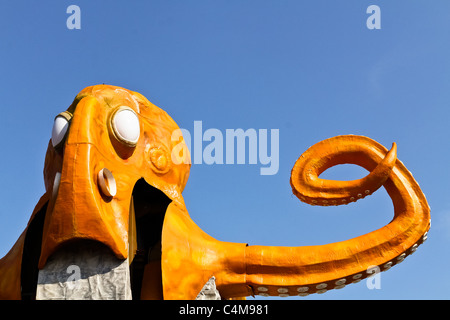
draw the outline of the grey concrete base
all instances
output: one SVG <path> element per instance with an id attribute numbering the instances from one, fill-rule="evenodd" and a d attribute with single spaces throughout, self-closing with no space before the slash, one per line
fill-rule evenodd
<path id="1" fill-rule="evenodd" d="M 215 282 L 215 278 L 213 275 L 204 286 L 197 296 L 195 300 L 221 300 L 221 296 L 216 288 Z"/>
<path id="2" fill-rule="evenodd" d="M 115 257 L 109 249 L 100 243 L 90 242 L 78 242 L 70 247 L 65 247 L 58 251 L 50 257 L 45 267 L 39 271 L 36 300 L 131 300 L 131 293 L 130 276 L 128 260 L 120 260 Z"/>

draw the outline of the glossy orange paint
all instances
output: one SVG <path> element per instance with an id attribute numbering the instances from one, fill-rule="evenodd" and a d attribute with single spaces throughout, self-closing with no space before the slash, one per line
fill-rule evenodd
<path id="1" fill-rule="evenodd" d="M 375 141 L 366 137 L 351 135 L 334 137 L 315 144 L 299 157 L 291 172 L 291 183 L 294 193 L 301 201 L 314 205 L 326 206 L 348 204 L 373 193 L 381 186 L 385 187 L 394 204 L 394 218 L 388 225 L 362 236 L 340 242 L 314 246 L 287 247 L 269 246 L 253 246 L 220 242 L 203 233 L 189 218 L 187 214 L 180 213 L 184 208 L 170 208 L 167 213 L 166 228 L 163 237 L 166 278 L 165 287 L 169 289 L 165 297 L 173 299 L 194 298 L 200 287 L 200 283 L 205 283 L 209 276 L 215 275 L 217 288 L 224 298 L 254 295 L 272 296 L 307 295 L 313 293 L 323 293 L 328 290 L 338 289 L 367 277 L 376 265 L 382 272 L 403 261 L 406 256 L 414 252 L 426 238 L 430 223 L 430 211 L 425 196 L 411 174 L 396 157 L 396 146 L 395 142 L 390 151 Z M 335 181 L 320 179 L 319 175 L 329 167 L 346 163 L 359 165 L 371 172 L 364 178 L 352 181 Z"/>
<path id="2" fill-rule="evenodd" d="M 319 246 L 291 247 L 251 246 L 244 244 L 218 241 L 201 230 L 189 216 L 182 194 L 188 178 L 190 165 L 186 163 L 176 164 L 172 163 L 172 152 L 183 140 L 172 141 L 172 133 L 179 128 L 167 114 L 138 93 L 115 86 L 97 85 L 81 90 L 64 116 L 70 118 L 70 128 L 63 144 L 55 147 L 49 143 L 44 170 L 46 192 L 36 207 L 35 213 L 47 205 L 43 227 L 39 268 L 43 267 L 51 254 L 68 242 L 83 239 L 99 241 L 109 247 L 118 258 L 132 260 L 134 255 L 133 230 L 135 226 L 128 224 L 134 212 L 132 198 L 133 186 L 143 177 L 147 183 L 163 192 L 171 201 L 167 208 L 162 229 L 160 266 L 154 260 L 147 266 L 142 285 L 141 298 L 194 299 L 211 276 L 215 276 L 217 288 L 223 298 L 235 298 L 253 295 L 304 295 L 338 288 L 366 277 L 368 267 L 375 265 L 385 270 L 400 262 L 423 242 L 430 225 L 430 216 L 428 204 L 416 181 L 396 156 L 396 145 L 389 151 L 377 142 L 362 136 L 339 136 L 322 141 L 308 149 L 297 161 L 292 171 L 291 182 L 294 194 L 302 201 L 314 205 L 333 205 L 348 204 L 375 192 L 381 186 L 385 187 L 394 204 L 394 219 L 384 227 L 362 236 L 336 243 Z M 0 262 L 0 299 L 20 299 L 20 273 L 26 229 L 13 248 Z M 125 143 L 112 127 L 112 116 L 124 107 L 132 110 L 139 117 L 140 135 L 136 143 Z M 370 172 L 367 177 L 353 181 L 333 181 L 320 179 L 319 175 L 328 168 L 341 163 L 351 163 L 362 166 Z M 109 172 L 114 177 L 117 190 L 106 196 L 99 184 L 104 180 L 107 185 Z M 161 288 L 152 289 L 156 278 L 149 275 L 160 273 L 162 278 Z M 105 175 L 98 175 L 105 168 Z"/>

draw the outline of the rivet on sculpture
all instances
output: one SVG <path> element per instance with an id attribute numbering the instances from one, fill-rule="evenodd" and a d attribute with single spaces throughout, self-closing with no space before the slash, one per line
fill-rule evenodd
<path id="1" fill-rule="evenodd" d="M 172 148 L 184 140 L 172 141 L 171 136 L 178 127 L 168 114 L 154 105 L 139 93 L 110 85 L 95 85 L 82 90 L 67 110 L 56 116 L 45 159 L 44 171 L 45 193 L 38 202 L 25 229 L 13 247 L 0 261 L 0 299 L 195 299 L 210 279 L 215 279 L 216 297 L 227 299 L 256 295 L 271 296 L 303 296 L 340 288 L 366 278 L 369 266 L 377 266 L 382 272 L 401 262 L 425 240 L 430 226 L 430 211 L 425 197 L 416 181 L 396 155 L 396 144 L 389 150 L 372 139 L 354 135 L 337 136 L 317 143 L 303 153 L 293 167 L 290 182 L 294 193 L 301 201 L 311 205 L 330 206 L 348 204 L 370 195 L 383 186 L 392 200 L 394 208 L 394 219 L 384 227 L 355 238 L 325 245 L 290 247 L 263 246 L 218 241 L 201 230 L 189 216 L 182 193 L 188 179 L 190 167 L 189 163 L 174 164 L 171 159 Z M 369 174 L 362 179 L 350 181 L 323 180 L 318 176 L 329 167 L 345 163 L 356 164 L 368 170 Z"/>

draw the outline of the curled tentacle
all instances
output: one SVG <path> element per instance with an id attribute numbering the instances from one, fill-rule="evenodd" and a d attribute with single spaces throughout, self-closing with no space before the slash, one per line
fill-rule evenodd
<path id="1" fill-rule="evenodd" d="M 307 295 L 313 293 L 322 293 L 332 289 L 339 289 L 351 283 L 359 282 L 376 270 L 384 271 L 401 262 L 426 240 L 430 224 L 430 213 L 427 201 L 419 186 L 411 174 L 400 161 L 396 159 L 396 147 L 395 142 L 390 152 L 376 141 L 360 136 L 349 135 L 331 138 L 318 143 L 307 150 L 297 161 L 292 171 L 291 182 L 294 192 L 301 201 L 315 205 L 336 205 L 358 200 L 384 186 L 392 200 L 394 205 L 394 219 L 387 225 L 379 229 L 355 238 L 339 242 L 315 246 L 290 247 L 254 246 L 246 247 L 247 282 L 253 289 L 255 294 L 270 296 Z M 370 172 L 365 178 L 351 181 L 336 181 L 320 179 L 319 175 L 328 168 L 343 163 L 359 164 Z"/>
<path id="2" fill-rule="evenodd" d="M 390 151 L 385 155 L 384 159 L 373 168 L 374 163 L 370 159 L 366 150 L 371 147 L 364 141 L 355 137 L 357 136 L 339 136 L 334 138 L 328 139 L 316 144 L 308 149 L 297 161 L 292 169 L 291 178 L 291 184 L 294 194 L 302 201 L 309 204 L 325 206 L 330 205 L 338 205 L 345 204 L 356 201 L 374 192 L 382 186 L 388 178 L 397 160 L 396 153 L 397 148 L 394 142 Z M 346 163 L 359 165 L 370 171 L 368 175 L 361 179 L 349 181 L 341 181 L 321 179 L 319 175 L 329 168 L 336 165 Z"/>

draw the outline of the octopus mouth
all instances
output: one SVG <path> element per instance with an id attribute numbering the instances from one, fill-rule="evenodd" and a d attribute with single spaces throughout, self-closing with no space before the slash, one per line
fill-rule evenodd
<path id="1" fill-rule="evenodd" d="M 127 260 L 118 259 L 108 247 L 101 242 L 83 239 L 73 239 L 65 243 L 50 256 L 45 266 L 40 271 L 37 267 L 41 251 L 42 234 L 47 204 L 36 214 L 27 231 L 22 259 L 21 282 L 22 300 L 61 300 L 104 299 L 119 300 L 162 299 L 161 248 L 161 238 L 164 219 L 167 208 L 171 201 L 163 192 L 147 183 L 143 178 L 135 183 L 130 203 L 128 240 L 129 244 L 129 252 Z"/>
<path id="2" fill-rule="evenodd" d="M 130 208 L 130 227 L 129 235 L 130 249 L 129 260 L 132 256 L 132 261 L 130 265 L 131 284 L 133 299 L 139 300 L 141 297 L 147 299 L 162 299 L 161 253 L 161 239 L 164 219 L 167 208 L 171 201 L 163 192 L 156 188 L 149 185 L 143 178 L 137 181 L 133 191 L 132 201 L 134 208 Z M 145 289 L 141 284 L 145 283 Z"/>

